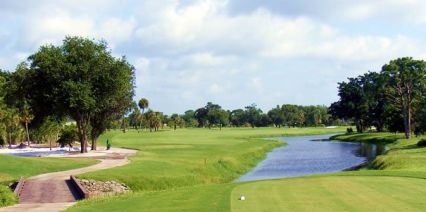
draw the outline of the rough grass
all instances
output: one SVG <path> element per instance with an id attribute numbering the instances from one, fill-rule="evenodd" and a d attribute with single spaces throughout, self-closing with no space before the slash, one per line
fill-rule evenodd
<path id="1" fill-rule="evenodd" d="M 6 186 L 0 185 L 0 207 L 2 207 L 15 204 L 16 202 L 17 204 L 17 198 L 13 192 Z"/>

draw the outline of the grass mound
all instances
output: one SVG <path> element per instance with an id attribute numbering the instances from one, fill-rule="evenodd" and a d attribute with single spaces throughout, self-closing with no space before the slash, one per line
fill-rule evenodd
<path id="1" fill-rule="evenodd" d="M 399 134 L 387 133 L 383 132 L 385 133 L 365 133 L 345 134 L 341 134 L 333 136 L 330 138 L 331 140 L 348 141 L 367 142 L 374 143 L 378 142 L 383 143 L 391 143 L 395 142 L 399 139 L 401 139 L 404 137 L 403 134 Z"/>

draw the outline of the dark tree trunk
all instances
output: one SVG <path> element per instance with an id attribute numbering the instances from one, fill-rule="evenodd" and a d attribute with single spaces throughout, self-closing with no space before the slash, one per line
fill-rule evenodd
<path id="1" fill-rule="evenodd" d="M 360 120 L 356 121 L 356 129 L 358 133 L 363 133 L 364 131 L 364 125 L 363 127 L 362 121 L 358 121 Z"/>
<path id="2" fill-rule="evenodd" d="M 408 139 L 411 137 L 411 110 L 409 106 L 406 108 L 404 108 L 404 124 L 405 138 Z"/>
<path id="3" fill-rule="evenodd" d="M 92 136 L 92 139 L 91 150 L 97 150 L 97 136 Z"/>
<path id="4" fill-rule="evenodd" d="M 77 123 L 78 130 L 79 140 L 81 144 L 81 153 L 87 153 L 87 135 L 86 135 L 84 122 L 81 118 Z"/>

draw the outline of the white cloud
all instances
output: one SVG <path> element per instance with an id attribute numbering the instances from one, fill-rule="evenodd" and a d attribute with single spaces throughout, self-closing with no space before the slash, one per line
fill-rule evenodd
<path id="1" fill-rule="evenodd" d="M 210 85 L 209 89 L 210 93 L 214 94 L 218 94 L 223 92 L 224 88 L 223 90 L 223 87 L 216 83 L 212 83 L 214 84 Z"/>
<path id="2" fill-rule="evenodd" d="M 282 57 L 286 58 L 303 57 L 338 58 L 344 60 L 367 60 L 387 58 L 391 55 L 397 55 L 403 52 L 418 54 L 413 47 L 417 45 L 417 41 L 403 36 L 396 36 L 390 37 L 374 35 L 346 35 L 344 31 L 339 30 L 327 24 L 318 22 L 306 17 L 287 18 L 263 9 L 259 9 L 248 14 L 232 16 L 223 11 L 225 7 L 223 2 L 217 3 L 213 1 L 202 1 L 183 9 L 174 4 L 167 8 L 164 17 L 154 25 L 146 27 L 142 26 L 136 31 L 141 40 L 147 41 L 148 45 L 161 48 L 172 49 L 173 54 L 180 54 L 197 49 L 210 50 L 217 54 L 255 55 L 265 57 Z M 195 59 L 213 62 L 212 54 L 201 53 L 194 55 Z M 354 13 L 368 14 L 375 9 L 368 6 L 358 6 L 359 10 L 355 8 Z"/>
<path id="3" fill-rule="evenodd" d="M 94 21 L 88 16 L 78 17 L 73 17 L 65 11 L 62 10 L 52 11 L 49 15 L 45 14 L 40 14 L 40 15 L 27 20 L 28 22 L 25 29 L 25 33 L 31 36 L 25 36 L 28 45 L 39 46 L 44 44 L 51 43 L 58 44 L 65 36 L 70 35 L 74 35 L 90 37 L 94 37 L 95 34 L 93 29 L 95 25 Z"/>
<path id="4" fill-rule="evenodd" d="M 0 3 L 1 16 L 7 13 L 8 22 L 0 24 L 6 30 L 0 32 L 0 65 L 12 68 L 41 45 L 47 43 L 59 43 L 67 35 L 79 35 L 97 39 L 105 38 L 112 48 L 113 55 L 125 55 L 136 68 L 137 99 L 143 96 L 150 98 L 154 108 L 168 112 L 182 112 L 188 108 L 200 106 L 208 101 L 214 101 L 230 109 L 243 106 L 255 102 L 262 106 L 269 107 L 284 103 L 312 104 L 327 103 L 335 98 L 336 82 L 368 70 L 376 70 L 390 59 L 401 56 L 426 57 L 426 39 L 413 37 L 403 31 L 399 34 L 386 35 L 379 32 L 387 29 L 374 25 L 368 25 L 370 19 L 377 17 L 386 18 L 392 16 L 408 23 L 414 22 L 418 24 L 426 23 L 426 4 L 419 0 L 397 1 L 398 0 L 344 2 L 327 0 L 303 11 L 319 10 L 330 15 L 335 22 L 304 12 L 294 14 L 280 13 L 266 5 L 266 1 L 260 1 L 262 5 L 244 13 L 233 13 L 230 8 L 231 1 L 223 0 L 182 1 L 176 0 L 152 1 L 81 1 L 43 1 L 35 3 L 31 1 L 7 4 L 3 7 L 4 2 Z M 353 29 L 351 24 L 363 21 L 374 30 Z M 12 15 L 17 11 L 25 11 L 20 15 Z M 298 4 L 292 0 L 285 5 Z M 411 33 L 418 32 L 414 28 Z"/>

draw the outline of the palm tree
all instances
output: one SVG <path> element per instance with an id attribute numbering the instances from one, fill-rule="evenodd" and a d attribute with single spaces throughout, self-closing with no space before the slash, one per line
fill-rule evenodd
<path id="1" fill-rule="evenodd" d="M 145 108 L 146 110 L 149 106 L 149 101 L 145 98 L 141 98 L 138 103 L 139 108 L 141 109 L 142 114 L 141 123 L 140 121 L 141 125 L 142 127 L 142 121 Z"/>
<path id="2" fill-rule="evenodd" d="M 144 112 L 144 110 L 149 107 L 149 101 L 145 98 L 141 98 L 138 103 L 138 105 L 142 111 L 143 114 Z"/>
<path id="3" fill-rule="evenodd" d="M 12 109 L 7 109 L 5 112 L 3 122 L 4 120 L 5 129 L 7 133 L 8 137 L 9 148 L 11 148 L 12 142 L 12 134 L 19 128 L 20 118 L 16 110 Z"/>
<path id="4" fill-rule="evenodd" d="M 27 108 L 29 107 L 24 107 L 24 108 L 20 115 L 20 121 L 25 124 L 26 134 L 28 148 L 30 146 L 30 142 L 29 133 L 28 124 L 33 120 L 34 116 L 31 114 L 29 109 Z"/>

